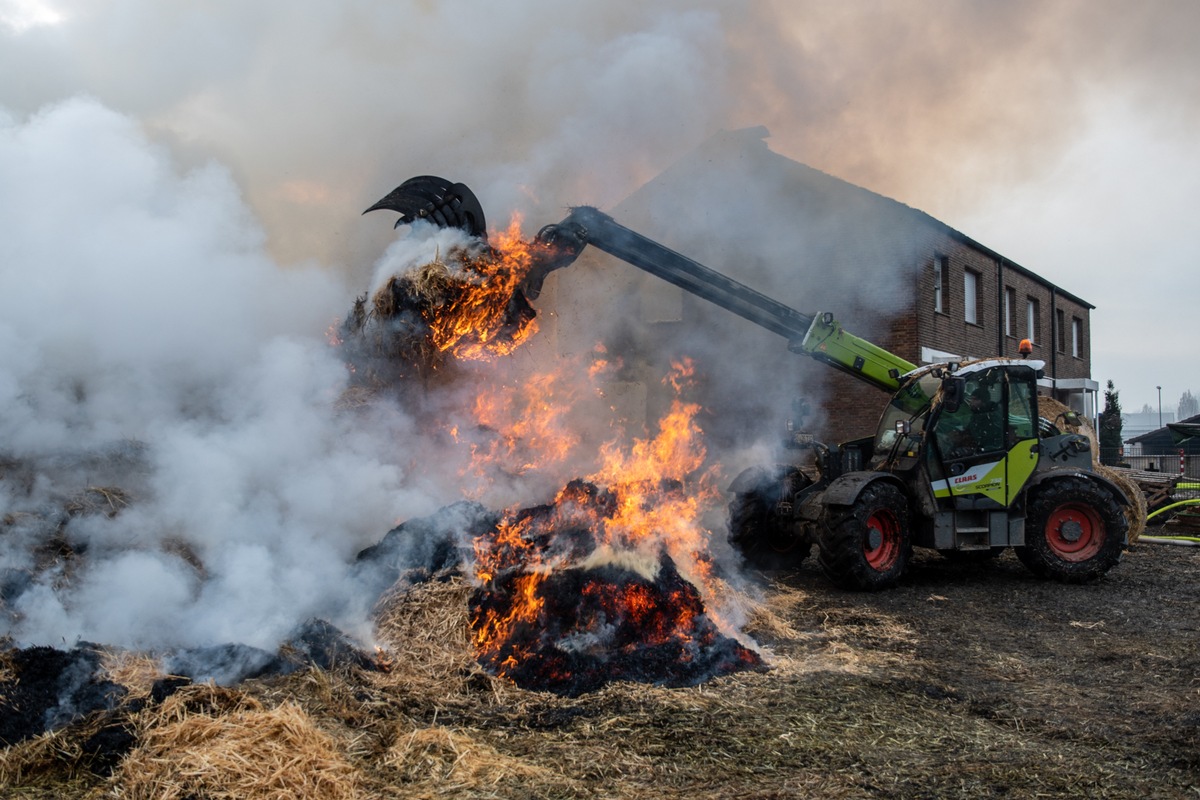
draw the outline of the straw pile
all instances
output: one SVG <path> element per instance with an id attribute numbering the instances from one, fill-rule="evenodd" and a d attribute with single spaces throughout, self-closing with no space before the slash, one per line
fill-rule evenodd
<path id="1" fill-rule="evenodd" d="M 362 797 L 356 771 L 339 751 L 332 737 L 318 727 L 303 709 L 291 702 L 269 709 L 248 696 L 214 692 L 210 687 L 197 687 L 179 692 L 139 721 L 139 746 L 132 751 L 110 781 L 121 797 L 133 800 L 183 800 L 199 796 L 213 800 L 293 800 L 301 797 L 346 800 Z"/>
<path id="2" fill-rule="evenodd" d="M 1145 530 L 1148 508 L 1145 496 L 1141 489 L 1123 473 L 1100 463 L 1099 458 L 1100 449 L 1097 434 L 1085 418 L 1079 417 L 1080 424 L 1076 426 L 1065 425 L 1058 417 L 1072 410 L 1053 398 L 1038 396 L 1039 415 L 1060 425 L 1074 433 L 1078 433 L 1087 437 L 1091 446 L 1093 466 L 1096 472 L 1116 484 L 1124 493 L 1131 503 L 1123 509 L 1129 523 L 1128 539 L 1130 543 L 1135 543 Z"/>

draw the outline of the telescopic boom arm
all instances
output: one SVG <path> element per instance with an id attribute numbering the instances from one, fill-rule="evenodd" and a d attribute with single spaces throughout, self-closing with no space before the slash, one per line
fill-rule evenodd
<path id="1" fill-rule="evenodd" d="M 830 313 L 806 315 L 621 225 L 593 207 L 575 207 L 562 222 L 544 227 L 538 234 L 537 260 L 521 287 L 531 300 L 539 295 L 546 275 L 573 263 L 588 244 L 786 338 L 791 351 L 805 354 L 891 393 L 899 389 L 901 377 L 917 366 L 843 329 Z M 485 236 L 483 209 L 473 192 L 465 185 L 434 176 L 412 177 L 367 210 L 390 209 L 402 214 L 396 225 L 422 219 L 444 226 L 462 227 L 474 236 Z"/>
<path id="2" fill-rule="evenodd" d="M 787 339 L 789 350 L 805 354 L 889 392 L 897 391 L 902 376 L 917 366 L 844 330 L 831 314 L 808 315 L 798 311 L 668 248 L 618 223 L 607 215 L 592 207 L 576 207 L 562 222 L 542 228 L 537 239 L 553 255 L 536 266 L 522 287 L 530 298 L 536 298 L 548 272 L 570 265 L 588 244 L 715 304 Z"/>

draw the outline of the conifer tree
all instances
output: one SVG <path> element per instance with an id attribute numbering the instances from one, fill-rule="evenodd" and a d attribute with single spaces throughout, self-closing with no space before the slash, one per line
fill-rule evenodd
<path id="1" fill-rule="evenodd" d="M 1200 401 L 1187 389 L 1181 397 L 1178 406 L 1178 412 L 1176 420 L 1181 421 L 1200 414 Z"/>
<path id="2" fill-rule="evenodd" d="M 1098 419 L 1098 433 L 1101 463 L 1107 465 L 1116 465 L 1122 458 L 1122 423 L 1119 390 L 1115 389 L 1113 381 L 1108 379 L 1104 395 L 1105 401 L 1104 408 Z"/>

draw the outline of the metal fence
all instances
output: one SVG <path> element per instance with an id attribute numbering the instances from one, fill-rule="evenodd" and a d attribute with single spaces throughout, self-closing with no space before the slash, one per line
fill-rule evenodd
<path id="1" fill-rule="evenodd" d="M 1159 472 L 1174 475 L 1182 474 L 1192 478 L 1200 479 L 1200 455 L 1140 455 L 1136 456 L 1125 456 L 1119 465 L 1139 470 Z"/>

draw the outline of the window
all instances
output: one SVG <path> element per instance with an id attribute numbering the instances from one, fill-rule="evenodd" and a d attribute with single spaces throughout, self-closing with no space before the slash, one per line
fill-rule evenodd
<path id="1" fill-rule="evenodd" d="M 1039 303 L 1037 299 L 1031 297 L 1027 299 L 1027 305 L 1026 336 L 1030 341 L 1035 343 L 1040 341 L 1040 336 Z"/>
<path id="2" fill-rule="evenodd" d="M 1066 348 L 1065 315 L 1063 309 L 1056 309 L 1055 320 L 1055 336 L 1057 344 L 1057 351 L 1065 354 Z"/>
<path id="3" fill-rule="evenodd" d="M 1014 321 L 1013 316 L 1015 312 L 1015 306 L 1016 302 L 1015 295 L 1015 290 L 1011 287 L 1006 287 L 1004 295 L 1004 332 L 1006 336 L 1014 336 Z"/>
<path id="4" fill-rule="evenodd" d="M 934 309 L 936 313 L 945 313 L 945 305 L 948 299 L 949 275 L 949 257 L 939 255 L 934 257 Z"/>
<path id="5" fill-rule="evenodd" d="M 979 299 L 978 294 L 980 282 L 978 273 L 968 270 L 964 270 L 964 318 L 967 323 L 978 324 L 978 311 Z"/>
<path id="6" fill-rule="evenodd" d="M 1082 358 L 1083 350 L 1083 321 L 1079 318 L 1073 316 L 1072 323 L 1072 356 L 1078 358 Z"/>

